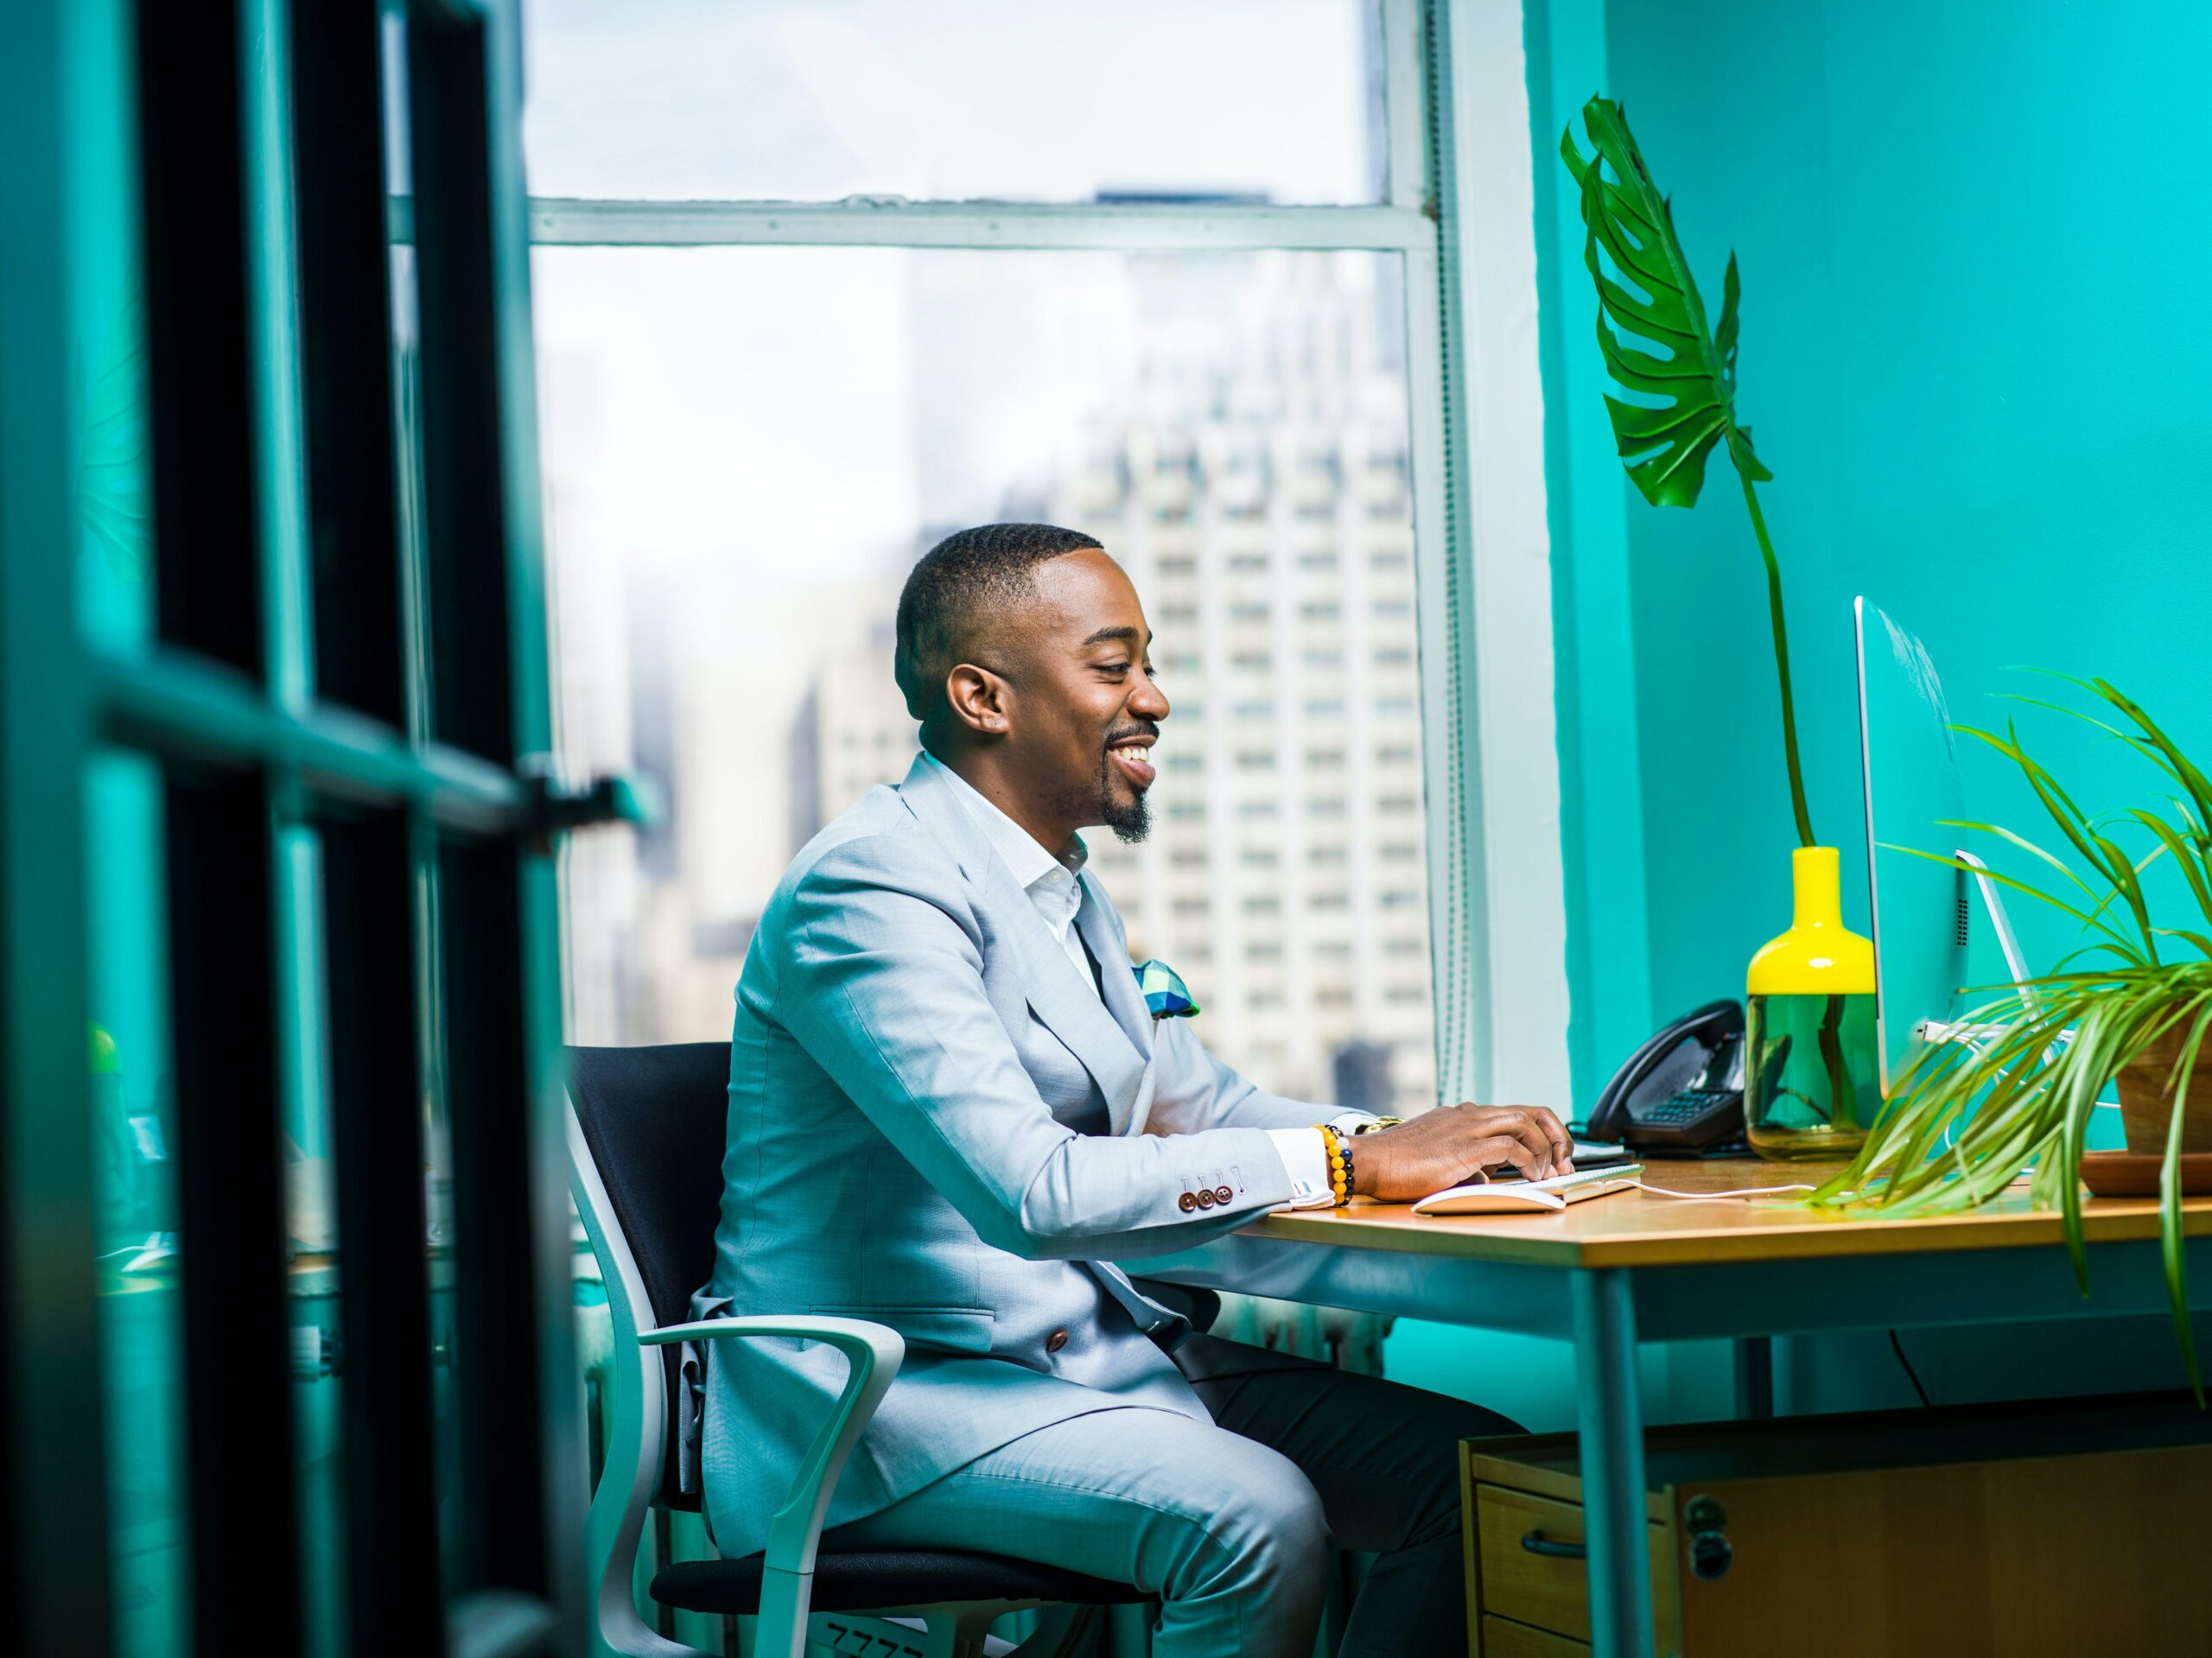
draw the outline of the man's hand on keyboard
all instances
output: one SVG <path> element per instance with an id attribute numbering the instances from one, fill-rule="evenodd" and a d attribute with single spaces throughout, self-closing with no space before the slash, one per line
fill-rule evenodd
<path id="1" fill-rule="evenodd" d="M 1571 1138 L 1552 1110 L 1539 1107 L 1468 1105 L 1431 1111 L 1389 1128 L 1358 1136 L 1352 1145 L 1354 1192 L 1389 1202 L 1409 1202 L 1452 1186 L 1480 1178 L 1489 1168 L 1504 1166 L 1529 1179 L 1541 1179 L 1573 1172 Z"/>

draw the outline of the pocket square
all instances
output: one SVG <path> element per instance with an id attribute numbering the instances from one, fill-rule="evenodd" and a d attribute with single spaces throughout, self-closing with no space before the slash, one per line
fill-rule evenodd
<path id="1" fill-rule="evenodd" d="M 1141 992 L 1153 1019 L 1195 1016 L 1201 1011 L 1177 972 L 1162 962 L 1154 958 L 1135 967 L 1134 970 Z"/>

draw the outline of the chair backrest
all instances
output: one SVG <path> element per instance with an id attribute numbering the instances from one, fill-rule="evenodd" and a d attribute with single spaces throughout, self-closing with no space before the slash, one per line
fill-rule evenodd
<path id="1" fill-rule="evenodd" d="M 569 1100 L 613 1212 L 603 1217 L 634 1261 L 649 1305 L 632 1310 L 641 1328 L 674 1324 L 688 1318 L 691 1295 L 711 1277 L 722 1188 L 721 1165 L 726 1135 L 730 1051 L 726 1042 L 626 1048 L 567 1048 Z M 670 1432 L 682 1418 L 677 1409 L 680 1349 L 663 1349 Z M 670 1506 L 696 1511 L 699 1500 L 677 1490 L 674 1457 L 667 1458 L 660 1496 Z"/>

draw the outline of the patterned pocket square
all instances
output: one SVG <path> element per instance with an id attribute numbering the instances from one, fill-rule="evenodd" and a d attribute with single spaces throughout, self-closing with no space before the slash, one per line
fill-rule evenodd
<path id="1" fill-rule="evenodd" d="M 1141 992 L 1154 1019 L 1195 1016 L 1201 1011 L 1177 972 L 1162 962 L 1154 958 L 1135 967 L 1134 970 Z"/>

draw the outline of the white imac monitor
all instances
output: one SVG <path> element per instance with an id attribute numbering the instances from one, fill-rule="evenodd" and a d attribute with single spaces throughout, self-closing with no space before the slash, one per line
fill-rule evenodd
<path id="1" fill-rule="evenodd" d="M 1854 601 L 1870 902 L 1878 986 L 1878 1039 L 1885 1097 L 1901 1074 L 1926 1025 L 1954 1022 L 1967 980 L 1969 906 L 1964 872 L 1897 848 L 1942 853 L 1961 846 L 1965 831 L 1948 826 L 1967 816 L 1951 718 L 1932 661 L 1918 639 L 1862 596 Z"/>

